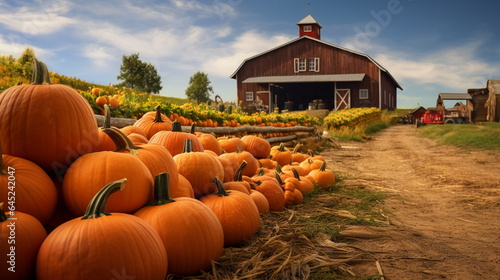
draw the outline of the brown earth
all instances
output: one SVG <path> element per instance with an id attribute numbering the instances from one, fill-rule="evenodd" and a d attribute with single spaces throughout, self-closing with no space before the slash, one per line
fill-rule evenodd
<path id="1" fill-rule="evenodd" d="M 350 264 L 350 269 L 358 279 L 383 273 L 385 280 L 426 280 L 439 279 L 496 280 L 500 278 L 500 151 L 471 151 L 437 144 L 432 140 L 417 136 L 417 128 L 410 126 L 400 125 L 391 127 L 375 135 L 372 140 L 362 143 L 342 143 L 342 148 L 325 151 L 322 155 L 328 158 L 330 168 L 345 177 L 343 183 L 350 186 L 361 186 L 380 191 L 387 194 L 383 207 L 387 213 L 388 226 L 375 227 L 355 226 L 341 232 L 342 241 L 364 252 L 364 260 Z"/>

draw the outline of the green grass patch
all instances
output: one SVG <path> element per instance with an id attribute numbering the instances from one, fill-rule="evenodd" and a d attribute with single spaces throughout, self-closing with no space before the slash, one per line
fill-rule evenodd
<path id="1" fill-rule="evenodd" d="M 426 125 L 419 128 L 420 135 L 429 138 L 434 139 L 440 144 L 457 146 L 461 148 L 480 149 L 500 149 L 500 123 L 467 124 L 455 124 L 433 125 Z"/>
<path id="2" fill-rule="evenodd" d="M 337 175 L 337 183 L 329 190 L 323 190 L 317 187 L 313 192 L 306 194 L 304 202 L 304 207 L 301 212 L 307 209 L 312 211 L 306 211 L 305 215 L 299 217 L 298 223 L 301 225 L 303 233 L 309 238 L 314 238 L 318 233 L 329 235 L 333 241 L 338 237 L 340 231 L 349 225 L 382 226 L 381 221 L 386 220 L 380 209 L 380 203 L 386 198 L 382 193 L 361 187 L 357 187 L 347 186 L 342 183 L 342 178 Z M 338 211 L 343 211 L 343 213 L 349 213 L 351 217 L 333 214 Z"/>

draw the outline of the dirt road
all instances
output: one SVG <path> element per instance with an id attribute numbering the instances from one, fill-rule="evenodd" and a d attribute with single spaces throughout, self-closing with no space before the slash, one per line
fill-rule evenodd
<path id="1" fill-rule="evenodd" d="M 388 212 L 389 226 L 369 228 L 372 233 L 371 238 L 357 238 L 344 237 L 349 243 L 364 252 L 369 260 L 352 266 L 357 276 L 370 276 L 379 274 L 380 269 L 383 273 L 386 280 L 452 279 L 483 280 L 500 280 L 500 152 L 466 151 L 453 147 L 437 145 L 433 140 L 418 137 L 416 127 L 400 125 L 391 127 L 379 133 L 371 140 L 364 143 L 343 143 L 343 148 L 324 153 L 332 161 L 331 168 L 347 177 L 344 183 L 348 185 L 368 187 L 388 194 L 384 207 Z M 376 261 L 381 267 L 377 270 Z"/>

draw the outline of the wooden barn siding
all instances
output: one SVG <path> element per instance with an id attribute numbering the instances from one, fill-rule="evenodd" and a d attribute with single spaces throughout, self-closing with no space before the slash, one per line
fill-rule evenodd
<path id="1" fill-rule="evenodd" d="M 237 74 L 238 86 L 238 99 L 244 101 L 246 92 L 250 91 L 267 90 L 267 88 L 254 84 L 244 84 L 241 82 L 250 77 L 292 75 L 313 75 L 366 73 L 364 80 L 360 83 L 337 83 L 337 88 L 351 88 L 351 107 L 359 107 L 359 89 L 367 88 L 369 92 L 371 106 L 378 107 L 379 99 L 378 90 L 379 68 L 368 59 L 366 57 L 358 55 L 311 40 L 304 39 L 295 42 L 284 47 L 265 54 L 248 61 L 240 68 Z M 320 72 L 309 71 L 294 73 L 294 58 L 315 58 L 320 57 Z"/>

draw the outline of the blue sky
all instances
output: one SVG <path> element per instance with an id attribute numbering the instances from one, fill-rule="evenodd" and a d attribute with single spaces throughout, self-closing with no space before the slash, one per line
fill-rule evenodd
<path id="1" fill-rule="evenodd" d="M 368 54 L 387 69 L 405 90 L 398 92 L 398 107 L 434 106 L 439 92 L 465 92 L 469 88 L 484 88 L 488 79 L 500 78 L 500 32 L 498 17 L 500 3 L 496 0 L 471 1 L 459 0 L 355 0 L 351 1 L 263 0 L 166 0 L 162 1 L 146 0 L 72 1 L 62 0 L 14 1 L 0 0 L 0 53 L 18 57 L 27 45 L 32 47 L 37 57 L 46 63 L 51 71 L 99 84 L 116 84 L 123 55 L 139 53 L 141 60 L 153 64 L 162 78 L 162 95 L 184 98 L 189 79 L 197 70 L 207 73 L 215 92 L 225 101 L 234 101 L 236 97 L 236 82 L 229 77 L 244 59 L 284 43 L 298 36 L 297 22 L 310 13 L 323 27 L 321 36 L 324 41 Z"/>

